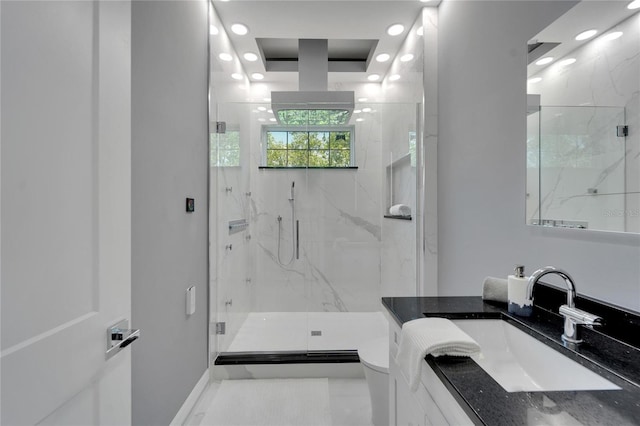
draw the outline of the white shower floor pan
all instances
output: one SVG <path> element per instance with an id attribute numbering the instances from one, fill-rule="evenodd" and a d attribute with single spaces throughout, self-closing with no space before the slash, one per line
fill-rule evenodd
<path id="1" fill-rule="evenodd" d="M 237 334 L 225 352 L 319 351 L 344 350 L 357 350 L 360 345 L 377 338 L 388 336 L 388 322 L 381 312 L 260 312 L 250 313 L 240 328 Z"/>

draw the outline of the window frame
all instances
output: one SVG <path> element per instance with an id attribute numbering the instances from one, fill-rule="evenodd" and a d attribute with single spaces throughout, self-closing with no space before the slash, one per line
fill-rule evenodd
<path id="1" fill-rule="evenodd" d="M 285 126 L 284 125 L 262 125 L 261 130 L 261 161 L 260 168 L 273 169 L 291 169 L 298 168 L 321 169 L 348 169 L 356 167 L 355 137 L 356 139 L 355 125 L 323 125 L 303 126 Z M 350 160 L 348 166 L 309 166 L 308 161 L 306 166 L 267 166 L 267 133 L 275 131 L 282 132 L 304 132 L 308 133 L 321 132 L 348 132 L 350 135 L 350 146 L 349 144 Z M 306 151 L 313 151 L 307 147 Z M 290 151 L 287 147 L 286 151 Z"/>

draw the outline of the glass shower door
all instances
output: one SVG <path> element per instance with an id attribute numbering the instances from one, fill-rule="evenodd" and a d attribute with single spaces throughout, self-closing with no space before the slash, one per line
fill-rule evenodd
<path id="1" fill-rule="evenodd" d="M 219 103 L 215 121 L 227 124 L 224 133 L 211 133 L 211 155 L 212 243 L 212 288 L 217 288 L 212 317 L 225 326 L 224 334 L 216 334 L 217 352 L 291 352 L 355 350 L 359 344 L 385 334 L 386 323 L 381 313 L 381 296 L 416 295 L 417 156 L 416 149 L 416 104 L 391 104 L 371 103 L 356 105 L 359 112 L 344 126 L 283 125 L 275 122 L 270 103 Z M 404 217 L 387 218 L 391 204 L 404 204 L 412 211 Z"/>
<path id="2" fill-rule="evenodd" d="M 241 338 L 237 338 L 248 315 L 253 309 L 254 301 L 253 288 L 254 284 L 253 251 L 251 204 L 252 199 L 250 165 L 250 131 L 244 124 L 250 112 L 249 105 L 228 103 L 215 105 L 215 120 L 211 123 L 210 146 L 210 193 L 211 203 L 210 214 L 211 242 L 210 253 L 212 288 L 216 290 L 211 302 L 212 318 L 216 318 L 216 326 L 215 335 L 217 352 L 241 352 L 250 349 Z"/>

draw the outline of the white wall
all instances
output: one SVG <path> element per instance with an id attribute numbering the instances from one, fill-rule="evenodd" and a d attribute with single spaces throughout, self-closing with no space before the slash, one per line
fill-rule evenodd
<path id="1" fill-rule="evenodd" d="M 544 229 L 525 226 L 525 162 L 526 100 L 525 93 L 527 41 L 571 6 L 571 2 L 541 2 L 445 1 L 439 7 L 439 110 L 438 181 L 439 295 L 480 295 L 483 277 L 489 275 L 505 277 L 518 262 L 525 264 L 529 273 L 541 266 L 554 265 L 568 270 L 576 279 L 578 292 L 634 309 L 640 309 L 640 238 L 636 235 L 588 232 L 576 230 Z"/>
<path id="2" fill-rule="evenodd" d="M 154 425 L 169 424 L 208 366 L 207 333 L 208 320 L 207 245 L 207 166 L 208 162 L 207 105 L 207 1 L 134 1 L 132 13 L 132 225 L 132 255 L 133 259 L 132 290 L 133 325 L 142 329 L 142 337 L 133 346 L 133 425 Z M 196 285 L 196 313 L 187 317 L 185 310 L 186 289 Z M 186 197 L 195 198 L 195 213 L 185 213 Z"/>

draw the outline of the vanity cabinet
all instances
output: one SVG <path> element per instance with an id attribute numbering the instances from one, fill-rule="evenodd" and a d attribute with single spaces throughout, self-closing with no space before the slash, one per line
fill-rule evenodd
<path id="1" fill-rule="evenodd" d="M 388 317 L 390 326 L 389 341 L 390 354 L 389 367 L 389 424 L 393 426 L 413 426 L 472 425 L 474 424 L 427 363 L 423 360 L 421 380 L 416 391 L 412 392 L 406 380 L 394 360 L 397 352 L 400 335 L 400 328 L 394 320 Z"/>

